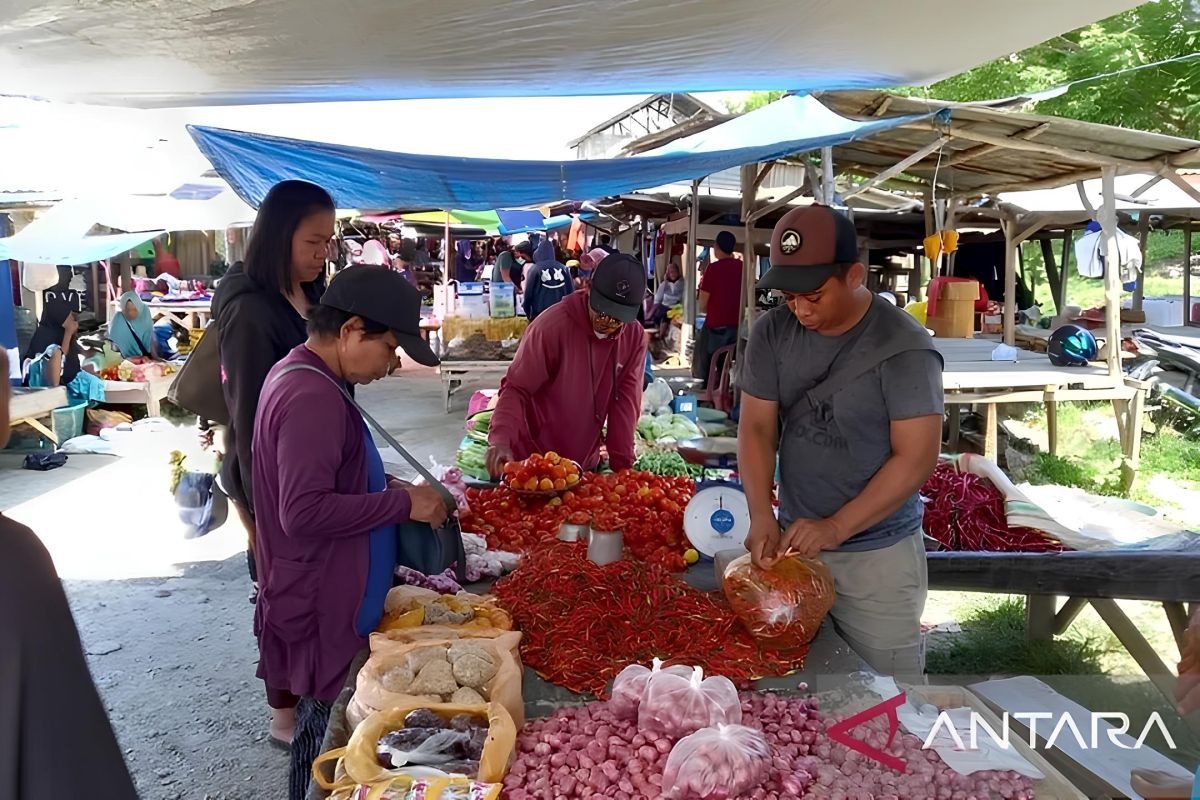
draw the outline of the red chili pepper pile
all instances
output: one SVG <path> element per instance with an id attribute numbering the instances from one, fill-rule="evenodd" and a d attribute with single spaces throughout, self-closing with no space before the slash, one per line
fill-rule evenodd
<path id="1" fill-rule="evenodd" d="M 645 472 L 624 470 L 611 475 L 585 474 L 574 489 L 552 499 L 521 496 L 504 487 L 486 490 L 469 489 L 466 494 L 471 511 L 462 518 L 463 529 L 486 536 L 490 548 L 512 552 L 525 552 L 543 543 L 554 540 L 562 523 L 569 520 L 577 524 L 590 524 L 598 530 L 621 530 L 625 545 L 636 558 L 658 564 L 671 571 L 680 572 L 686 567 L 682 553 L 689 547 L 683 532 L 683 509 L 694 494 L 694 483 L 688 478 L 659 476 Z"/>
<path id="2" fill-rule="evenodd" d="M 974 474 L 957 471 L 951 463 L 940 462 L 920 492 L 926 503 L 924 509 L 924 527 L 926 532 L 950 551 L 1031 552 L 1062 552 L 1064 546 L 1037 529 L 1009 526 L 1006 519 L 1004 496 L 988 480 Z"/>
<path id="3" fill-rule="evenodd" d="M 583 544 L 556 542 L 527 553 L 516 571 L 495 584 L 492 591 L 523 632 L 522 660 L 549 681 L 576 692 L 602 695 L 608 682 L 625 666 L 658 657 L 670 662 L 702 666 L 707 673 L 723 675 L 740 684 L 765 675 L 783 675 L 802 666 L 806 650 L 790 651 L 786 657 L 762 650 L 720 597 L 695 590 L 657 565 L 624 559 L 602 567 L 586 559 Z"/>

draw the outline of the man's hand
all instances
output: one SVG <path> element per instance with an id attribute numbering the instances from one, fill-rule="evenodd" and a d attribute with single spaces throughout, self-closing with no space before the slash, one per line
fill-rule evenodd
<path id="1" fill-rule="evenodd" d="M 836 549 L 842 542 L 841 534 L 836 524 L 828 519 L 797 519 L 785 532 L 779 547 L 780 554 L 791 550 L 800 555 L 811 558 L 817 556 L 821 551 Z"/>
<path id="2" fill-rule="evenodd" d="M 485 457 L 487 469 L 493 479 L 499 479 L 503 472 L 504 466 L 515 459 L 510 445 L 503 444 L 490 444 Z"/>
<path id="3" fill-rule="evenodd" d="M 410 520 L 425 522 L 436 528 L 444 524 L 448 517 L 448 511 L 441 494 L 431 487 L 426 485 L 412 486 L 406 488 L 411 500 Z"/>
<path id="4" fill-rule="evenodd" d="M 413 486 L 413 483 L 388 475 L 386 488 L 389 490 L 405 490 Z"/>
<path id="5" fill-rule="evenodd" d="M 750 551 L 753 565 L 767 570 L 777 561 L 780 548 L 781 533 L 777 522 L 772 517 L 756 522 L 752 521 L 750 531 L 745 541 L 746 548 Z"/>

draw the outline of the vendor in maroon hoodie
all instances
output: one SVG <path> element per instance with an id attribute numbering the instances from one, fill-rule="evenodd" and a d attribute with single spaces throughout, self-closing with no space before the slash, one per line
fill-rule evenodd
<path id="1" fill-rule="evenodd" d="M 266 684 L 271 705 L 298 700 L 295 734 L 291 744 L 290 799 L 303 800 L 331 711 L 352 661 L 380 620 L 398 557 L 397 524 L 412 521 L 441 525 L 449 512 L 439 493 L 429 486 L 412 486 L 388 477 L 363 417 L 340 388 L 366 384 L 388 375 L 395 366 L 397 347 L 423 365 L 439 363 L 419 332 L 421 294 L 398 273 L 381 266 L 352 266 L 337 275 L 307 320 L 308 339 L 280 361 L 268 374 L 259 401 L 253 436 L 253 468 L 260 588 L 254 620 L 260 651 L 258 675 Z"/>
<path id="2" fill-rule="evenodd" d="M 604 258 L 595 269 L 590 288 L 578 291 L 542 313 L 526 330 L 514 361 L 501 384 L 498 403 L 491 419 L 487 460 L 489 471 L 497 477 L 507 462 L 550 451 L 579 462 L 586 470 L 599 465 L 601 445 L 606 443 L 611 467 L 617 470 L 633 466 L 635 428 L 640 413 L 646 345 L 644 330 L 635 322 L 646 292 L 646 272 L 637 259 L 617 252 Z"/>

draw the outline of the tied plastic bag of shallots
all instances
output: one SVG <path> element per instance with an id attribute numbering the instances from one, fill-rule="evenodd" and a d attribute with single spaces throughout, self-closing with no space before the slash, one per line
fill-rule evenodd
<path id="1" fill-rule="evenodd" d="M 723 579 L 724 593 L 733 610 L 747 630 L 767 647 L 785 651 L 803 647 L 814 638 L 834 602 L 834 578 L 828 567 L 820 561 L 795 555 L 785 556 L 767 570 L 754 566 L 748 554 L 731 562 L 726 568 Z"/>
<path id="2" fill-rule="evenodd" d="M 772 751 L 762 731 L 741 725 L 719 725 L 699 730 L 677 742 L 668 756 L 663 775 L 663 797 L 675 800 L 725 800 L 749 795 L 767 780 L 772 763 Z"/>
<path id="3" fill-rule="evenodd" d="M 695 666 L 688 677 L 666 670 L 653 673 L 648 680 L 638 715 L 638 725 L 640 729 L 653 731 L 671 738 L 678 739 L 706 727 L 722 724 L 739 724 L 742 719 L 741 703 L 736 687 L 729 679 L 721 676 L 705 678 L 702 667 Z"/>
<path id="4" fill-rule="evenodd" d="M 637 664 L 632 664 L 623 669 L 614 679 L 611 698 L 608 705 L 614 716 L 620 719 L 636 719 L 646 691 L 647 683 L 653 675 L 663 671 L 672 673 L 685 678 L 690 678 L 692 671 L 689 667 L 676 665 L 663 669 L 661 660 L 655 657 L 650 668 Z"/>

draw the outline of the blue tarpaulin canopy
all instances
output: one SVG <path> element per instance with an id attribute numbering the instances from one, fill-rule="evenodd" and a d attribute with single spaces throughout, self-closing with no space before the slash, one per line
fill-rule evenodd
<path id="1" fill-rule="evenodd" d="M 618 159 L 553 161 L 523 161 L 434 156 L 382 151 L 197 126 L 189 127 L 192 137 L 217 171 L 248 203 L 256 208 L 273 184 L 286 179 L 305 179 L 328 189 L 339 208 L 378 209 L 425 207 L 478 210 L 537 205 L 552 202 L 599 198 L 702 177 L 733 167 L 847 142 L 930 116 L 918 115 L 858 122 L 835 114 L 811 96 L 791 96 L 733 120 L 644 155 Z"/>

